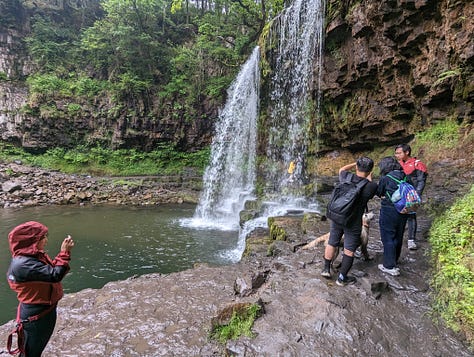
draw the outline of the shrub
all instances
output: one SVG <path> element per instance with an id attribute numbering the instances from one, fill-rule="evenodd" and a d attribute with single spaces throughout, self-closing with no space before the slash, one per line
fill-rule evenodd
<path id="1" fill-rule="evenodd" d="M 136 175 L 175 174 L 182 172 L 185 167 L 194 167 L 202 174 L 208 162 L 210 147 L 191 153 L 179 151 L 170 144 L 162 144 L 151 152 L 142 152 L 135 149 L 126 149 L 114 150 L 98 147 L 79 146 L 73 149 L 53 148 L 40 155 L 32 155 L 27 153 L 22 149 L 0 142 L 0 159 L 9 160 L 21 159 L 27 163 L 49 169 L 59 170 L 68 173 L 84 173 L 102 175 L 127 176 Z"/>

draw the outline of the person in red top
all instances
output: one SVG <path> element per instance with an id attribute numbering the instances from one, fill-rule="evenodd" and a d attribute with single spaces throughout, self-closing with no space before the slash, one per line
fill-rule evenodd
<path id="1" fill-rule="evenodd" d="M 7 280 L 12 290 L 16 292 L 19 301 L 17 321 L 21 325 L 24 336 L 24 344 L 19 343 L 18 348 L 22 356 L 31 357 L 40 357 L 52 334 L 56 323 L 56 305 L 63 295 L 61 281 L 70 269 L 69 263 L 74 242 L 70 236 L 64 239 L 61 246 L 61 251 L 53 261 L 44 250 L 48 240 L 48 228 L 39 222 L 29 221 L 14 228 L 8 235 L 9 243 L 12 259 L 7 274 Z"/>
<path id="2" fill-rule="evenodd" d="M 423 191 L 425 187 L 428 174 L 426 165 L 415 157 L 411 157 L 411 147 L 407 144 L 401 144 L 395 147 L 395 156 L 401 165 L 405 174 L 410 178 L 418 194 L 421 198 Z M 415 250 L 418 248 L 416 242 L 417 221 L 416 214 L 410 214 L 407 221 L 408 231 L 408 248 L 411 250 Z"/>

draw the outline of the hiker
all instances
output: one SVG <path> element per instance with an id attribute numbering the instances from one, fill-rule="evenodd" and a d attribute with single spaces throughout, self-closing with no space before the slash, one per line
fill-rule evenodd
<path id="1" fill-rule="evenodd" d="M 398 187 L 398 183 L 387 175 L 389 175 L 398 180 L 403 180 L 406 176 L 403 171 L 402 167 L 396 159 L 392 157 L 384 157 L 378 165 L 380 172 L 380 179 L 378 184 L 377 195 L 382 198 L 379 219 L 380 234 L 383 246 L 383 263 L 378 265 L 378 269 L 393 276 L 400 276 L 400 270 L 397 265 L 401 252 L 403 241 L 403 235 L 407 220 L 410 214 L 403 214 L 398 212 L 390 198 Z M 408 178 L 407 182 L 411 183 Z"/>
<path id="2" fill-rule="evenodd" d="M 422 197 L 422 194 L 425 187 L 428 174 L 426 165 L 415 157 L 411 157 L 411 147 L 407 144 L 401 144 L 395 147 L 395 156 L 402 167 L 404 172 L 411 180 L 420 198 Z M 416 243 L 417 220 L 416 213 L 409 215 L 407 222 L 408 230 L 408 238 L 407 242 L 409 250 L 416 250 L 418 247 Z"/>
<path id="3" fill-rule="evenodd" d="M 39 222 L 29 221 L 14 228 L 8 235 L 10 250 L 13 257 L 7 273 L 7 279 L 11 289 L 16 292 L 19 303 L 17 314 L 17 320 L 18 348 L 21 352 L 20 356 L 33 357 L 40 357 L 53 332 L 56 321 L 56 309 L 58 301 L 63 297 L 63 291 L 61 281 L 69 270 L 69 262 L 71 258 L 71 250 L 74 246 L 74 240 L 69 236 L 62 241 L 60 253 L 52 261 L 44 250 L 48 240 L 48 228 Z M 24 334 L 24 343 L 22 344 L 20 334 Z M 8 341 L 9 346 L 12 341 Z"/>
<path id="4" fill-rule="evenodd" d="M 330 218 L 330 236 L 324 254 L 324 266 L 321 275 L 326 278 L 331 278 L 331 274 L 330 267 L 336 251 L 340 244 L 343 234 L 344 236 L 344 246 L 342 262 L 336 284 L 343 286 L 355 283 L 357 278 L 347 275 L 352 266 L 356 249 L 361 244 L 362 216 L 367 206 L 367 202 L 375 195 L 377 188 L 377 184 L 372 182 L 372 171 L 374 164 L 373 160 L 367 157 L 361 157 L 354 163 L 343 166 L 339 171 L 339 183 L 350 182 L 357 184 L 361 187 L 360 192 L 356 197 L 350 213 L 345 220 L 346 224 L 335 222 L 328 209 L 328 218 Z M 349 171 L 355 168 L 355 174 Z"/>

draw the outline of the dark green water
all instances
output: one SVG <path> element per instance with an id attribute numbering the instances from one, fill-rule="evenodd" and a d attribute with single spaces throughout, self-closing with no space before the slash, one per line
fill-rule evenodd
<path id="1" fill-rule="evenodd" d="M 155 272 L 166 273 L 184 270 L 191 267 L 197 262 L 205 262 L 217 265 L 231 264 L 235 259 L 232 255 L 238 243 L 238 231 L 203 230 L 187 227 L 180 222 L 193 216 L 195 205 L 166 205 L 151 208 L 111 207 L 85 207 L 67 206 L 14 209 L 0 209 L 0 271 L 3 275 L 0 281 L 0 324 L 15 318 L 17 302 L 15 294 L 8 287 L 5 274 L 11 258 L 7 241 L 8 232 L 17 225 L 26 221 L 36 220 L 49 227 L 49 242 L 46 250 L 52 258 L 56 255 L 63 239 L 69 233 L 76 243 L 72 253 L 71 271 L 62 282 L 66 294 L 88 288 L 100 288 L 108 282 L 125 279 L 131 276 Z"/>

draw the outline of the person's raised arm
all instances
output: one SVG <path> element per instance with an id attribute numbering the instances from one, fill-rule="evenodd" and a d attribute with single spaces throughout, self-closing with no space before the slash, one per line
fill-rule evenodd
<path id="1" fill-rule="evenodd" d="M 351 163 L 344 166 L 339 169 L 339 174 L 343 171 L 348 171 L 354 168 L 355 166 L 356 168 L 356 162 L 352 163 Z"/>

